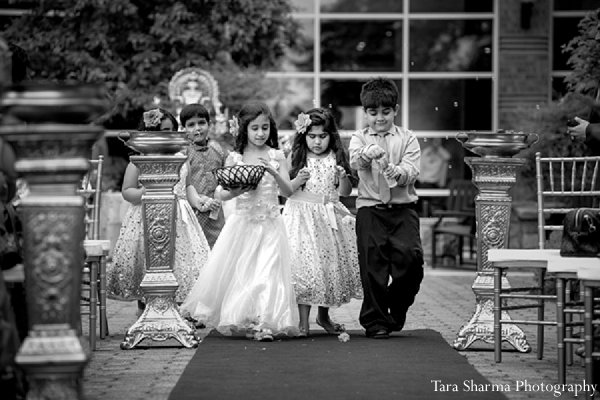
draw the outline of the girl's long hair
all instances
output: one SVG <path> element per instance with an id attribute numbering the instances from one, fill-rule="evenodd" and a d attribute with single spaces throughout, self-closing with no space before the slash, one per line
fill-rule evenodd
<path id="1" fill-rule="evenodd" d="M 239 129 L 234 146 L 234 150 L 242 155 L 248 143 L 248 125 L 260 115 L 264 115 L 268 118 L 270 127 L 269 136 L 266 142 L 266 145 L 277 150 L 279 148 L 278 139 L 278 132 L 275 121 L 267 105 L 260 102 L 252 102 L 244 105 L 238 114 Z"/>
<path id="2" fill-rule="evenodd" d="M 306 114 L 311 118 L 311 124 L 303 134 L 296 133 L 293 141 L 291 163 L 290 178 L 293 179 L 297 176 L 299 170 L 307 166 L 307 155 L 309 151 L 306 140 L 306 136 L 311 130 L 313 126 L 323 126 L 323 131 L 329 134 L 330 139 L 326 151 L 333 151 L 336 157 L 336 164 L 343 167 L 354 186 L 355 178 L 349 164 L 348 157 L 342 143 L 333 114 L 327 108 L 315 108 L 307 111 Z"/>

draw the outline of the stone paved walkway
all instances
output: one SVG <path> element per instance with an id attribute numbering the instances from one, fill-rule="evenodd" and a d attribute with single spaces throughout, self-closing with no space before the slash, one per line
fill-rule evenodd
<path id="1" fill-rule="evenodd" d="M 136 400 L 162 400 L 166 399 L 195 350 L 175 347 L 159 346 L 149 343 L 153 347 L 148 349 L 120 350 L 119 345 L 127 328 L 135 321 L 136 302 L 122 302 L 109 300 L 108 314 L 111 336 L 104 340 L 100 340 L 85 373 L 84 383 L 85 399 L 90 400 Z M 475 297 L 471 287 L 475 275 L 474 271 L 454 269 L 447 270 L 427 268 L 421 290 L 409 314 L 405 330 L 426 328 L 437 330 L 451 345 L 462 325 L 467 323 L 475 310 Z M 516 380 L 526 381 L 533 385 L 554 385 L 557 380 L 556 337 L 554 328 L 547 328 L 544 360 L 538 360 L 534 352 L 525 354 L 512 351 L 503 352 L 503 363 L 495 364 L 492 346 L 479 342 L 474 343 L 467 351 L 461 352 L 476 369 L 494 384 L 509 385 L 512 391 L 505 393 L 510 400 L 533 399 L 550 399 L 557 398 L 552 392 L 528 391 L 515 391 Z M 344 323 L 347 329 L 361 329 L 358 320 L 360 301 L 353 302 L 331 312 L 332 318 L 337 322 Z M 567 383 L 582 384 L 584 375 L 582 363 L 567 368 Z M 535 326 L 522 326 L 532 347 L 536 348 Z M 311 330 L 321 329 L 314 322 L 315 311 L 313 309 Z M 566 399 L 574 398 L 571 393 L 564 392 L 559 398 Z M 424 393 L 433 390 L 433 384 L 423 389 Z M 549 318 L 553 317 L 552 306 L 548 306 Z M 176 345 L 175 341 L 166 343 Z M 515 318 L 519 314 L 510 314 Z"/>

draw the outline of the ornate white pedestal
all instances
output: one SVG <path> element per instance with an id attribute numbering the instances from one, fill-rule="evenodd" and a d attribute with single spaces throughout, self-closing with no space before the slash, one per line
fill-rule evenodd
<path id="1" fill-rule="evenodd" d="M 16 357 L 16 361 L 26 372 L 29 388 L 27 399 L 82 399 L 82 383 L 83 370 L 89 359 L 89 344 L 81 336 L 80 306 L 81 278 L 84 257 L 82 243 L 85 235 L 84 220 L 84 199 L 75 191 L 84 173 L 88 170 L 92 144 L 101 135 L 103 128 L 90 125 L 72 125 L 48 123 L 1 127 L 0 136 L 14 147 L 17 158 L 16 167 L 18 174 L 25 178 L 30 188 L 30 194 L 21 201 L 19 213 L 23 226 L 25 279 L 29 324 L 29 332 Z"/>
<path id="2" fill-rule="evenodd" d="M 195 334 L 195 328 L 181 317 L 175 299 L 175 293 L 179 285 L 173 273 L 173 263 L 176 232 L 176 197 L 172 190 L 179 179 L 179 170 L 187 158 L 183 155 L 159 154 L 160 142 L 156 147 L 156 140 L 160 140 L 161 132 L 152 132 L 146 137 L 137 137 L 133 134 L 127 145 L 138 151 L 142 150 L 154 155 L 131 156 L 130 160 L 140 169 L 139 181 L 147 189 L 142 198 L 142 212 L 144 227 L 146 272 L 140 286 L 146 298 L 146 308 L 137 321 L 129 328 L 121 345 L 121 349 L 132 349 L 146 338 L 156 341 L 165 341 L 172 338 L 188 348 L 196 347 L 199 341 Z M 185 138 L 180 136 L 182 146 L 186 145 Z M 176 133 L 169 132 L 168 136 L 173 137 Z"/>
<path id="3" fill-rule="evenodd" d="M 508 195 L 508 190 L 515 184 L 517 171 L 527 160 L 517 158 L 497 157 L 465 157 L 465 162 L 471 167 L 473 174 L 473 182 L 480 191 L 475 200 L 477 225 L 477 274 L 472 287 L 476 298 L 476 308 L 474 314 L 468 323 L 461 328 L 453 345 L 457 350 L 466 350 L 474 341 L 481 340 L 487 343 L 494 343 L 493 330 L 493 271 L 487 259 L 487 253 L 489 249 L 504 248 L 508 240 L 512 198 Z M 502 324 L 502 338 L 522 352 L 529 352 L 531 349 L 522 330 L 514 324 Z M 503 277 L 503 287 L 510 287 L 507 279 Z M 501 318 L 505 319 L 511 319 L 506 311 Z"/>

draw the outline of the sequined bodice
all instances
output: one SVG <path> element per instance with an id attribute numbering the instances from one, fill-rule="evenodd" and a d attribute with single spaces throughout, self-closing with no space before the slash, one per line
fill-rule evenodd
<path id="1" fill-rule="evenodd" d="M 307 167 L 310 173 L 310 178 L 307 182 L 303 190 L 314 193 L 328 196 L 331 201 L 335 201 L 339 200 L 339 194 L 335 184 L 337 177 L 336 158 L 334 153 L 330 152 L 325 158 L 307 158 Z"/>
<path id="2" fill-rule="evenodd" d="M 235 213 L 239 215 L 245 215 L 257 220 L 263 220 L 267 218 L 273 218 L 280 215 L 280 208 L 278 198 L 278 186 L 273 176 L 266 171 L 263 177 L 255 190 L 251 190 L 242 194 L 236 198 L 236 209 Z M 270 162 L 279 170 L 279 162 L 277 159 L 278 150 L 269 150 Z M 244 164 L 241 154 L 236 153 L 230 154 L 234 161 L 232 165 Z"/>

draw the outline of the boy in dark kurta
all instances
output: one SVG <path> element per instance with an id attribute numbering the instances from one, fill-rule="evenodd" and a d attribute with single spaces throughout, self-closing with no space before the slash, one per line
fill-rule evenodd
<path id="1" fill-rule="evenodd" d="M 225 222 L 224 216 L 220 201 L 216 200 L 214 196 L 217 183 L 212 171 L 216 168 L 224 166 L 227 154 L 217 142 L 208 139 L 210 124 L 210 117 L 206 108 L 199 104 L 189 104 L 184 107 L 180 114 L 180 121 L 186 132 L 188 137 L 192 142 L 188 149 L 188 158 L 190 166 L 190 179 L 202 201 L 202 207 L 198 210 L 194 210 L 205 235 L 209 245 L 212 248 Z"/>

